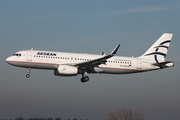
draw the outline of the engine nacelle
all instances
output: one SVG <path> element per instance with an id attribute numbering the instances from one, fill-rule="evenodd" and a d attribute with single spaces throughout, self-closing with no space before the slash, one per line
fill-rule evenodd
<path id="1" fill-rule="evenodd" d="M 59 65 L 58 69 L 56 70 L 54 70 L 54 75 L 59 76 L 76 76 L 78 72 L 78 71 L 77 67 L 73 66 L 65 65 Z"/>

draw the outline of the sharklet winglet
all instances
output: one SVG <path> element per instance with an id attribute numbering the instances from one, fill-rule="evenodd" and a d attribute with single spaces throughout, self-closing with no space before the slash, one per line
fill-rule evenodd
<path id="1" fill-rule="evenodd" d="M 120 46 L 120 45 L 119 43 L 111 53 L 109 54 L 114 55 L 115 55 L 118 50 Z"/>

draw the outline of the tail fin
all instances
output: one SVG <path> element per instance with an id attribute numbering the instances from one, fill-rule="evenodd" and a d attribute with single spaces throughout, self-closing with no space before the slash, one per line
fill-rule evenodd
<path id="1" fill-rule="evenodd" d="M 174 34 L 168 33 L 164 33 L 149 49 L 141 56 L 138 58 L 150 59 L 155 60 L 156 64 L 157 63 L 165 61 L 166 55 L 168 51 L 168 49 L 170 45 L 171 39 L 173 35 Z"/>

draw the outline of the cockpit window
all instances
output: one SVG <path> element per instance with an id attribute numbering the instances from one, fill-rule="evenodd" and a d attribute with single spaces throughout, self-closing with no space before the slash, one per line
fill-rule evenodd
<path id="1" fill-rule="evenodd" d="M 12 55 L 14 56 L 21 56 L 21 54 L 17 53 L 15 54 Z"/>

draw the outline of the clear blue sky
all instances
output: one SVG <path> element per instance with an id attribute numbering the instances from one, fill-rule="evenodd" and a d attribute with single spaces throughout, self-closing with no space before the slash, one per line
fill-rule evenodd
<path id="1" fill-rule="evenodd" d="M 160 120 L 180 119 L 179 113 L 180 109 L 180 73 L 180 51 L 179 47 L 180 41 L 180 2 L 176 0 L 158 0 L 145 1 L 139 0 L 135 1 L 129 0 L 124 1 L 120 0 L 108 1 L 110 0 L 93 0 L 89 1 L 79 0 L 66 0 L 62 1 L 56 0 L 52 1 L 46 0 L 33 0 L 29 1 L 19 0 L 0 0 L 0 77 L 0 119 L 4 118 L 13 119 L 21 116 L 25 118 L 36 117 L 50 117 L 73 118 L 77 117 L 82 119 L 89 118 L 87 119 L 101 120 L 105 119 L 108 113 L 116 111 L 123 108 L 130 109 L 136 109 L 142 112 L 146 120 Z M 174 34 L 170 48 L 166 59 L 175 61 L 175 67 L 158 71 L 129 75 L 89 75 L 90 79 L 88 83 L 82 84 L 80 81 L 81 76 L 71 77 L 58 77 L 53 75 L 53 71 L 37 70 L 32 70 L 30 79 L 25 78 L 27 71 L 26 69 L 14 67 L 9 65 L 5 62 L 6 58 L 15 52 L 21 50 L 34 48 L 34 49 L 75 52 L 99 54 L 103 51 L 109 53 L 119 42 L 121 45 L 117 55 L 128 56 L 138 56 L 142 54 L 165 32 Z"/>

